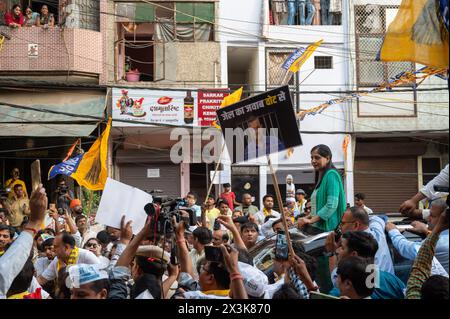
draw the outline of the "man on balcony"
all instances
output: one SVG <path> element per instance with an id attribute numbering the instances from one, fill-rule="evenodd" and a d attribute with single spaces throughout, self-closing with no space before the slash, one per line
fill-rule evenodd
<path id="1" fill-rule="evenodd" d="M 5 23 L 8 26 L 12 28 L 18 28 L 23 26 L 24 24 L 24 17 L 21 11 L 21 6 L 17 4 L 12 7 L 12 8 L 11 12 L 7 12 L 4 17 Z"/>

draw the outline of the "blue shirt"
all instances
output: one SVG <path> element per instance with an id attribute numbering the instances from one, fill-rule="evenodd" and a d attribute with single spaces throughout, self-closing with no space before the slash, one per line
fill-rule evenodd
<path id="1" fill-rule="evenodd" d="M 365 231 L 372 235 L 376 240 L 378 244 L 378 250 L 375 256 L 375 264 L 379 267 L 381 271 L 387 272 L 391 274 L 395 274 L 393 262 L 387 242 L 385 234 L 385 221 L 381 218 L 377 216 L 371 216 L 369 220 L 369 228 Z"/>
<path id="2" fill-rule="evenodd" d="M 380 271 L 378 279 L 377 284 L 371 296 L 372 299 L 404 299 L 404 294 L 406 286 L 398 277 L 394 275 L 384 271 Z M 340 296 L 340 292 L 338 288 L 334 287 L 328 294 L 338 297 Z"/>
<path id="3" fill-rule="evenodd" d="M 447 229 L 441 233 L 435 249 L 435 257 L 433 263 L 432 270 L 432 274 L 437 274 L 446 275 L 442 273 L 442 267 L 443 267 L 448 277 L 449 265 L 449 230 Z M 418 242 L 409 241 L 407 238 L 402 235 L 398 229 L 393 229 L 388 233 L 396 250 L 398 251 L 401 256 L 409 260 L 415 260 L 419 250 L 424 241 Z"/>

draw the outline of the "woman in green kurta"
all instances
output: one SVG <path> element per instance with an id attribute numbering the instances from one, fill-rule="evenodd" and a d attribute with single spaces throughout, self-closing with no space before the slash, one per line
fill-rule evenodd
<path id="1" fill-rule="evenodd" d="M 298 224 L 299 228 L 306 224 L 310 224 L 324 231 L 332 231 L 338 226 L 343 215 L 346 209 L 346 202 L 343 184 L 341 177 L 332 162 L 332 153 L 328 146 L 324 145 L 316 145 L 311 151 L 311 163 L 315 170 L 316 174 L 316 186 L 311 196 L 311 215 L 300 219 Z"/>
<path id="2" fill-rule="evenodd" d="M 321 144 L 314 147 L 311 151 L 311 163 L 316 173 L 316 185 L 311 197 L 311 212 L 309 216 L 298 219 L 298 228 L 302 228 L 305 224 L 310 224 L 324 231 L 334 231 L 338 226 L 346 209 L 346 200 L 342 180 L 340 175 L 332 163 L 332 153 L 329 147 Z M 324 256 L 317 257 L 318 264 L 317 281 L 321 290 L 327 292 L 333 288 L 329 269 L 328 258 Z"/>

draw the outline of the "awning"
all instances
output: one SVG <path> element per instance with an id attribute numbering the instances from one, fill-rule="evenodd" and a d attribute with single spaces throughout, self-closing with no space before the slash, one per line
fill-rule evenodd
<path id="1" fill-rule="evenodd" d="M 91 125 L 67 124 L 10 124 L 0 123 L 0 137 L 56 137 L 54 136 L 63 137 L 86 137 L 90 135 L 96 128 L 96 124 Z"/>
<path id="2" fill-rule="evenodd" d="M 98 123 L 104 116 L 105 105 L 105 93 L 97 91 L 68 91 L 64 92 L 58 91 L 50 91 L 33 93 L 1 90 L 0 93 L 0 136 L 57 137 L 82 137 L 89 136 L 95 129 Z M 14 105 L 6 105 L 1 103 L 5 103 Z M 56 114 L 60 112 L 65 114 Z"/>

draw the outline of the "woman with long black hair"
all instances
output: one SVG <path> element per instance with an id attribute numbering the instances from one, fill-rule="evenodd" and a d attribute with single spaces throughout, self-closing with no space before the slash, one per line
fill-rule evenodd
<path id="1" fill-rule="evenodd" d="M 338 226 L 343 215 L 346 209 L 346 201 L 342 179 L 332 162 L 332 152 L 328 146 L 321 144 L 311 149 L 311 162 L 316 174 L 316 185 L 311 197 L 311 215 L 299 219 L 297 227 L 301 228 L 306 224 L 310 224 L 324 231 L 332 231 Z"/>

